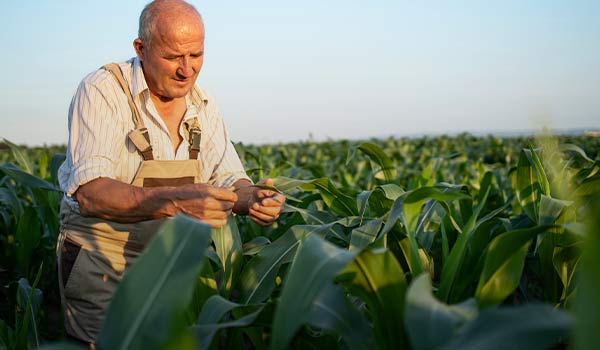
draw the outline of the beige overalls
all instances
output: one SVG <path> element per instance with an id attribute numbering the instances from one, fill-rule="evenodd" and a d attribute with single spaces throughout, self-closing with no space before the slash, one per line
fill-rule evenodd
<path id="1" fill-rule="evenodd" d="M 151 220 L 127 224 L 98 219 L 93 217 L 83 217 L 63 201 L 60 208 L 61 226 L 57 247 L 59 283 L 64 310 L 66 331 L 71 336 L 85 342 L 93 343 L 100 330 L 107 308 L 126 269 L 142 251 L 155 234 L 162 223 L 169 219 Z M 150 140 L 132 96 L 119 68 L 115 63 L 102 67 L 110 72 L 119 83 L 128 98 L 136 129 L 130 132 L 129 137 L 144 158 L 131 184 L 139 187 L 173 186 L 200 182 L 200 164 L 197 158 L 199 149 L 201 132 L 196 117 L 185 123 L 190 148 L 188 160 L 154 160 Z M 199 113 L 205 112 L 203 107 Z"/>

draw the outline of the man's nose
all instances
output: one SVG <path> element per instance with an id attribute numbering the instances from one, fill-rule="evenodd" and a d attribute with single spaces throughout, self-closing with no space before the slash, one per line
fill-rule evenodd
<path id="1" fill-rule="evenodd" d="M 178 75 L 184 78 L 188 78 L 194 75 L 194 68 L 191 61 L 189 57 L 183 57 L 181 58 L 177 72 Z"/>

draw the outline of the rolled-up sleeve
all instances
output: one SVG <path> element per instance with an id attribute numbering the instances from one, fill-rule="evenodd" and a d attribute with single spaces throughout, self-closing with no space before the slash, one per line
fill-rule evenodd
<path id="1" fill-rule="evenodd" d="M 70 145 L 69 149 L 70 171 L 65 183 L 60 185 L 67 195 L 71 196 L 80 186 L 100 177 L 116 178 L 115 171 L 126 135 L 123 129 L 123 121 L 114 101 L 114 89 L 100 91 L 97 86 L 84 80 L 79 86 L 70 106 L 69 117 L 69 139 Z"/>

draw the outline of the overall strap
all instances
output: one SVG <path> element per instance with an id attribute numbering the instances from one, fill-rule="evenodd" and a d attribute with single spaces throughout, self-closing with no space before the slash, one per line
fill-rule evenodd
<path id="1" fill-rule="evenodd" d="M 153 158 L 152 148 L 148 131 L 144 125 L 139 112 L 135 104 L 128 85 L 124 78 L 120 67 L 115 63 L 111 63 L 101 67 L 104 69 L 111 73 L 111 74 L 119 84 L 128 99 L 129 106 L 132 112 L 135 129 L 128 133 L 128 137 L 141 154 L 144 160 L 152 160 Z"/>
<path id="2" fill-rule="evenodd" d="M 197 118 L 192 118 L 184 122 L 185 129 L 188 135 L 189 147 L 189 159 L 197 159 L 200 147 L 201 137 L 201 129 L 199 124 Z"/>

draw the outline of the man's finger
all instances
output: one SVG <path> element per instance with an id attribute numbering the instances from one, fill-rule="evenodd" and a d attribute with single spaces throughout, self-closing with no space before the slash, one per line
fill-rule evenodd
<path id="1" fill-rule="evenodd" d="M 261 206 L 257 204 L 255 204 L 249 209 L 252 211 L 256 213 L 260 213 L 266 216 L 275 218 L 278 217 L 281 212 L 281 208 L 277 206 L 278 207 L 271 207 Z"/>
<path id="2" fill-rule="evenodd" d="M 259 202 L 258 202 L 261 206 L 268 207 L 281 207 L 283 203 L 279 200 L 282 200 L 275 197 L 269 197 L 264 199 L 263 199 Z"/>
<path id="3" fill-rule="evenodd" d="M 230 201 L 221 200 L 214 198 L 209 197 L 209 198 L 200 199 L 199 201 L 202 201 L 202 203 L 199 203 L 199 207 L 204 210 L 211 211 L 229 211 L 233 208 L 235 203 Z"/>
<path id="4" fill-rule="evenodd" d="M 217 228 L 222 227 L 227 223 L 227 219 L 201 219 L 202 222 L 207 224 L 214 228 Z"/>
<path id="5" fill-rule="evenodd" d="M 238 198 L 237 194 L 232 191 L 228 189 L 212 187 L 210 187 L 207 192 L 210 195 L 216 199 L 226 201 L 232 202 L 236 202 Z"/>
<path id="6" fill-rule="evenodd" d="M 268 226 L 272 224 L 273 220 L 272 218 L 266 219 L 268 220 L 263 220 L 251 214 L 250 216 L 251 220 L 258 224 L 262 226 Z"/>

